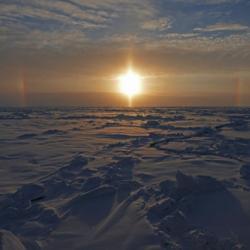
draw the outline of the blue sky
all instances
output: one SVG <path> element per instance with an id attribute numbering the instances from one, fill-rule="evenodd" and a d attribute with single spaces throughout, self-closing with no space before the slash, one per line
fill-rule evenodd
<path id="1" fill-rule="evenodd" d="M 31 91 L 49 92 L 56 89 L 67 91 L 71 88 L 69 82 L 74 82 L 77 91 L 91 91 L 96 89 L 109 92 L 112 87 L 108 79 L 125 68 L 126 54 L 132 56 L 138 69 L 152 79 L 149 89 L 161 89 L 169 76 L 181 89 L 180 76 L 187 74 L 193 76 L 187 81 L 183 81 L 183 86 L 190 86 L 192 80 L 192 89 L 200 89 L 199 82 L 202 74 L 209 90 L 208 76 L 219 75 L 213 82 L 221 82 L 220 89 L 230 89 L 226 83 L 241 78 L 246 90 L 249 86 L 250 46 L 250 1 L 244 0 L 142 0 L 66 0 L 0 0 L 0 74 L 1 78 L 0 85 L 3 91 L 14 91 L 16 84 L 24 73 Z M 173 80 L 173 75 L 178 80 Z"/>

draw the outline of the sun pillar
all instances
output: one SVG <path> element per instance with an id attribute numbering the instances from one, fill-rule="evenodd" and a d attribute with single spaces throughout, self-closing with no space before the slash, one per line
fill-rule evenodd
<path id="1" fill-rule="evenodd" d="M 130 109 L 133 105 L 133 96 L 132 95 L 128 95 L 128 107 L 130 107 Z"/>

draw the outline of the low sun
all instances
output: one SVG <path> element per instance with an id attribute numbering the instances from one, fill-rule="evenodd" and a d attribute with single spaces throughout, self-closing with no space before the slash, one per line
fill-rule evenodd
<path id="1" fill-rule="evenodd" d="M 140 75 L 131 70 L 128 71 L 128 72 L 122 75 L 118 78 L 119 82 L 119 86 L 120 92 L 126 95 L 130 98 L 141 93 L 142 89 L 141 83 L 142 79 Z"/>

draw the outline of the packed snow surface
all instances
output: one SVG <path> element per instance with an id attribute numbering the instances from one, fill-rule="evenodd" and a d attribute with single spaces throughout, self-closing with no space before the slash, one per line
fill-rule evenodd
<path id="1" fill-rule="evenodd" d="M 86 108 L 1 108 L 0 113 L 0 249 L 7 250 L 54 250 L 58 249 L 63 250 L 157 250 L 164 249 L 217 250 L 250 249 L 250 108 L 142 108 L 138 109 Z"/>

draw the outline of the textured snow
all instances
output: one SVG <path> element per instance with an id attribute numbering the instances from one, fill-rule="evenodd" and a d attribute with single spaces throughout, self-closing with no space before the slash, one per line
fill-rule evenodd
<path id="1" fill-rule="evenodd" d="M 250 249 L 250 108 L 152 108 L 148 109 L 82 108 L 29 108 L 18 109 L 6 108 L 0 111 L 0 248 L 5 250 L 18 249 L 43 249 L 47 250 L 62 249 L 110 250 L 115 249 L 137 250 L 178 249 L 216 249 L 220 250 L 241 249 Z"/>

